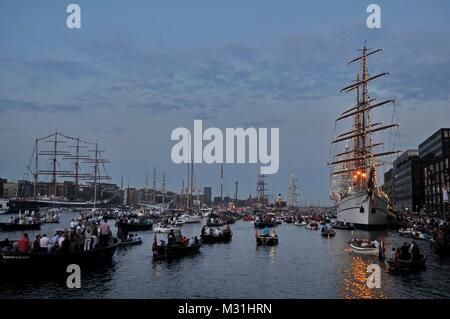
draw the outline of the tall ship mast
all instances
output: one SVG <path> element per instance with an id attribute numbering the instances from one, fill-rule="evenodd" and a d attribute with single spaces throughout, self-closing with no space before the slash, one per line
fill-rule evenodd
<path id="1" fill-rule="evenodd" d="M 367 59 L 383 51 L 380 49 L 368 49 L 365 44 L 362 50 L 362 55 L 350 61 L 347 65 L 359 63 L 360 69 L 354 83 L 342 89 L 340 93 L 354 93 L 356 97 L 356 104 L 344 112 L 336 119 L 336 123 L 346 121 L 351 123 L 352 129 L 339 135 L 332 141 L 332 145 L 341 146 L 340 151 L 333 157 L 333 161 L 328 164 L 332 167 L 331 180 L 331 194 L 337 205 L 337 223 L 352 223 L 358 228 L 370 230 L 383 228 L 387 225 L 388 205 L 389 198 L 381 190 L 377 182 L 377 167 L 383 165 L 382 157 L 399 153 L 396 151 L 378 152 L 377 148 L 385 143 L 375 141 L 375 133 L 400 126 L 396 124 L 384 125 L 380 122 L 375 121 L 372 112 L 379 107 L 392 104 L 395 100 L 386 100 L 378 102 L 369 95 L 369 84 L 373 81 L 389 75 L 387 71 L 373 76 L 369 74 Z"/>
<path id="2" fill-rule="evenodd" d="M 98 194 L 102 192 L 102 181 L 111 179 L 111 177 L 107 174 L 105 164 L 110 162 L 103 158 L 97 142 L 90 142 L 55 131 L 50 135 L 35 139 L 33 151 L 27 168 L 28 172 L 33 176 L 33 198 L 19 198 L 11 199 L 8 205 L 10 211 L 33 210 L 37 210 L 41 207 L 95 207 L 100 204 L 105 203 L 105 201 L 98 201 Z M 61 192 L 62 183 L 73 179 L 73 194 L 68 198 L 65 193 Z M 92 190 L 92 196 L 90 200 L 82 200 L 79 195 L 80 189 L 88 187 Z M 47 188 L 49 182 L 43 181 L 50 176 L 50 187 Z M 46 164 L 50 161 L 50 165 Z"/>
<path id="3" fill-rule="evenodd" d="M 296 209 L 299 208 L 299 198 L 297 182 L 297 178 L 296 178 L 294 173 L 291 173 L 290 176 L 290 184 L 289 189 L 288 204 L 289 206 Z"/>

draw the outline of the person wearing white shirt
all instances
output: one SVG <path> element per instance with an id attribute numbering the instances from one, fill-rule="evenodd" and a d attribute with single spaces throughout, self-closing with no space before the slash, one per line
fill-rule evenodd
<path id="1" fill-rule="evenodd" d="M 40 240 L 40 251 L 43 252 L 43 253 L 48 252 L 48 247 L 50 243 L 50 239 L 44 234 L 42 238 Z"/>

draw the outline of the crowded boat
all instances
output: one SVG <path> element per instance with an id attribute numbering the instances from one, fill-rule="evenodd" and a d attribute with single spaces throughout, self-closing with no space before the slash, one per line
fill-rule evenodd
<path id="1" fill-rule="evenodd" d="M 275 231 L 270 231 L 268 227 L 265 227 L 261 233 L 257 232 L 256 230 L 255 236 L 257 245 L 261 245 L 270 246 L 278 245 L 278 236 Z"/>
<path id="2" fill-rule="evenodd" d="M 154 238 L 154 242 L 152 247 L 153 257 L 154 260 L 160 260 L 177 258 L 179 257 L 196 254 L 200 252 L 201 242 L 196 235 L 192 240 L 186 237 L 181 234 L 181 231 L 177 231 L 171 230 L 167 235 L 167 241 L 163 240 L 157 241 L 157 235 L 155 234 Z"/>
<path id="3" fill-rule="evenodd" d="M 232 233 L 231 229 L 229 225 L 225 225 L 227 226 L 223 228 L 221 227 L 214 227 L 203 226 L 201 232 L 201 237 L 202 243 L 208 243 L 206 244 L 222 242 L 227 242 L 231 241 L 232 237 Z"/>

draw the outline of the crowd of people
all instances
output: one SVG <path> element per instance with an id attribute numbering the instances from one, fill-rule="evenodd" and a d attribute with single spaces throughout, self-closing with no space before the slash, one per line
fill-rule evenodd
<path id="1" fill-rule="evenodd" d="M 39 222 L 39 219 L 34 216 L 28 215 L 24 216 L 13 216 L 8 219 L 8 223 L 13 224 L 33 224 Z"/>
<path id="2" fill-rule="evenodd" d="M 448 248 L 450 245 L 450 222 L 448 218 L 444 219 L 435 214 L 422 215 L 414 212 L 409 212 L 398 215 L 399 223 L 403 229 L 410 229 L 415 232 L 419 232 L 428 235 L 428 237 L 432 239 L 432 244 L 435 246 Z"/>
<path id="3" fill-rule="evenodd" d="M 52 238 L 44 234 L 38 234 L 34 239 L 30 239 L 27 233 L 23 234 L 18 241 L 10 242 L 7 238 L 1 243 L 2 251 L 15 251 L 23 253 L 33 252 L 36 253 L 65 253 L 77 251 L 87 251 L 92 250 L 98 247 L 103 247 L 108 246 L 112 235 L 110 226 L 105 219 L 98 223 L 94 223 L 85 218 L 82 214 L 78 220 L 73 219 L 70 224 L 70 228 L 64 230 L 56 231 Z"/>
<path id="4" fill-rule="evenodd" d="M 423 257 L 417 244 L 414 240 L 411 244 L 404 242 L 402 246 L 398 248 L 392 248 L 392 249 L 388 258 L 390 260 L 397 262 L 400 260 L 413 261 L 420 259 Z"/>
<path id="5" fill-rule="evenodd" d="M 178 245 L 185 246 L 189 246 L 191 240 L 187 237 L 182 235 L 180 231 L 175 231 L 171 230 L 167 235 L 167 245 L 169 246 Z M 197 236 L 195 236 L 191 244 L 199 245 L 199 240 Z M 166 244 L 163 241 L 162 244 Z"/>
<path id="6" fill-rule="evenodd" d="M 230 225 L 226 225 L 226 227 L 225 228 L 219 227 L 213 227 L 203 226 L 201 231 L 201 235 L 204 236 L 209 236 L 218 237 L 222 236 L 226 233 L 231 231 Z"/>

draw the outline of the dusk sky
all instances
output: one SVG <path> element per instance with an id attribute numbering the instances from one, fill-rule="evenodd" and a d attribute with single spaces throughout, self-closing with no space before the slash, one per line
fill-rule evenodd
<path id="1" fill-rule="evenodd" d="M 56 130 L 91 141 L 98 141 L 111 163 L 106 167 L 114 182 L 120 183 L 122 175 L 135 187 L 145 186 L 145 174 L 156 166 L 159 175 L 166 170 L 168 189 L 178 192 L 187 171 L 186 165 L 174 165 L 169 154 L 174 143 L 170 139 L 171 131 L 179 126 L 193 129 L 194 119 L 202 119 L 204 128 L 267 127 L 280 128 L 280 170 L 268 178 L 270 192 L 287 196 L 290 172 L 294 172 L 299 181 L 301 203 L 329 203 L 329 170 L 326 164 L 330 159 L 330 142 L 336 133 L 351 130 L 348 126 L 335 127 L 335 118 L 344 110 L 354 104 L 354 96 L 339 94 L 340 89 L 349 84 L 358 70 L 357 66 L 346 67 L 346 63 L 357 55 L 365 40 L 371 48 L 383 48 L 384 52 L 369 60 L 369 73 L 374 74 L 389 71 L 392 75 L 374 82 L 370 94 L 378 100 L 396 98 L 396 105 L 373 112 L 379 123 L 400 122 L 400 129 L 376 135 L 387 142 L 384 150 L 416 148 L 419 143 L 441 127 L 450 127 L 450 1 L 436 1 L 220 1 L 93 1 L 34 1 L 0 0 L 0 177 L 16 180 L 24 178 L 35 138 L 48 135 Z M 225 194 L 233 196 L 235 180 L 239 180 L 239 197 L 245 198 L 255 193 L 260 164 L 225 164 Z M 220 164 L 195 166 L 196 183 L 199 187 L 212 186 L 214 195 L 218 195 Z M 81 29 L 68 29 L 66 8 L 71 2 L 81 6 Z M 366 8 L 371 2 L 381 6 L 381 29 L 368 29 Z"/>

